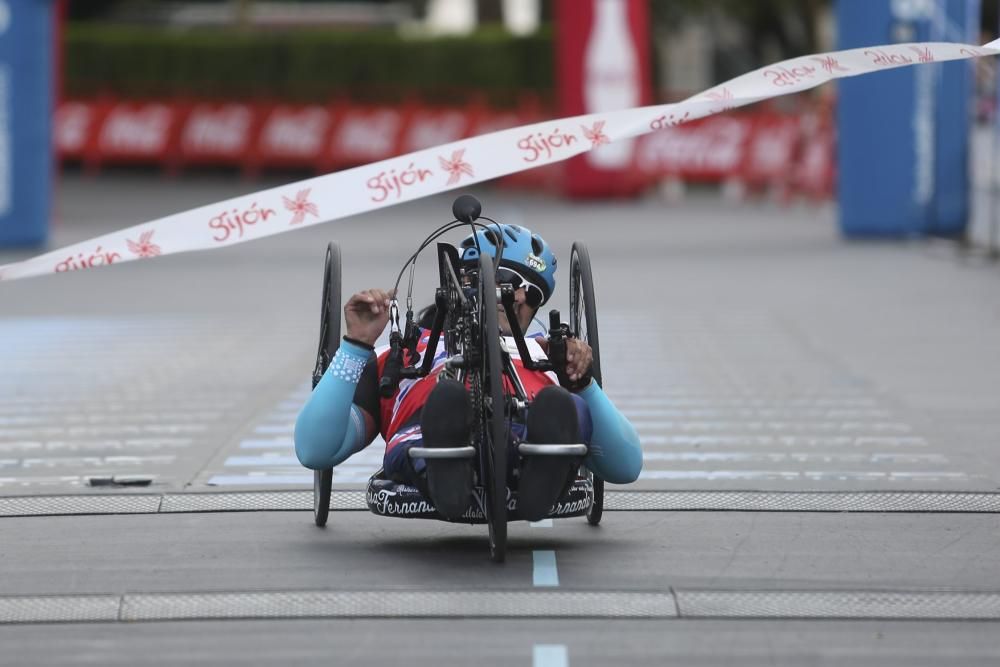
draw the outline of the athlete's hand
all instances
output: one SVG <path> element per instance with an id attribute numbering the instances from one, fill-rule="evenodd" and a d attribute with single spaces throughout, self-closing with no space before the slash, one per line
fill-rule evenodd
<path id="1" fill-rule="evenodd" d="M 578 338 L 567 338 L 566 343 L 566 371 L 567 375 L 571 381 L 575 382 L 581 379 L 590 371 L 593 360 L 593 352 L 591 347 L 584 341 Z"/>
<path id="2" fill-rule="evenodd" d="M 592 348 L 583 340 L 576 338 L 566 338 L 566 376 L 573 383 L 585 378 L 591 369 L 593 358 Z M 548 356 L 549 340 L 542 337 L 534 339 L 546 355 Z M 583 389 L 583 385 L 577 388 Z"/>
<path id="3" fill-rule="evenodd" d="M 352 295 L 344 307 L 346 335 L 351 338 L 365 343 L 372 346 L 381 334 L 389 320 L 389 306 L 392 292 L 379 289 L 369 289 Z"/>

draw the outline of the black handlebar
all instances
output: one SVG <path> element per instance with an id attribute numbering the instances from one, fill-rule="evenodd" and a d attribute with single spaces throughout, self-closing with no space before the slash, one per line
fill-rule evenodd
<path id="1" fill-rule="evenodd" d="M 549 314 L 549 333 L 548 337 L 549 343 L 548 356 L 553 368 L 562 386 L 567 386 L 571 384 L 566 371 L 566 351 L 567 345 L 566 341 L 569 336 L 569 327 L 561 322 L 559 310 L 552 309 Z"/>

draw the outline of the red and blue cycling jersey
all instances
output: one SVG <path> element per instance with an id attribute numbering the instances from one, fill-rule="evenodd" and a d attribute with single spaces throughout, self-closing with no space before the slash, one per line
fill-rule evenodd
<path id="1" fill-rule="evenodd" d="M 423 459 L 410 460 L 406 451 L 422 439 L 420 420 L 422 409 L 435 385 L 436 375 L 442 371 L 445 357 L 442 344 L 433 362 L 431 376 L 416 380 L 403 380 L 392 398 L 380 399 L 377 383 L 386 363 L 387 349 L 382 347 L 377 356 L 348 339 L 339 351 L 295 421 L 295 454 L 306 467 L 317 470 L 335 467 L 371 443 L 377 429 L 388 444 L 383 465 L 385 476 L 402 481 L 412 479 Z M 594 381 L 573 393 L 580 425 L 580 438 L 590 448 L 584 462 L 587 468 L 610 483 L 623 484 L 635 481 L 642 468 L 642 453 L 637 432 Z M 530 401 L 544 388 L 558 383 L 553 373 L 525 370 L 515 347 L 508 338 L 505 345 L 512 353 L 513 365 Z M 546 358 L 537 339 L 525 339 L 532 360 Z M 511 423 L 511 446 L 526 435 L 523 424 Z M 427 334 L 418 343 L 418 351 L 427 351 Z M 518 457 L 509 455 L 508 462 L 512 462 Z"/>
<path id="2" fill-rule="evenodd" d="M 379 430 L 386 443 L 386 462 L 391 458 L 391 452 L 404 443 L 421 441 L 422 437 L 419 418 L 421 409 L 436 384 L 437 376 L 444 367 L 446 355 L 443 338 L 438 344 L 431 371 L 427 376 L 417 379 L 402 379 L 394 395 L 388 399 L 380 398 L 378 402 L 377 415 L 372 412 L 372 416 L 378 418 Z M 506 341 L 516 372 L 529 401 L 543 388 L 558 383 L 555 373 L 525 369 L 512 337 L 506 337 Z M 525 337 L 525 343 L 533 361 L 546 359 L 546 355 L 535 338 Z M 390 348 L 384 345 L 376 350 L 377 357 L 374 370 L 381 378 Z M 422 355 L 426 352 L 430 332 L 424 331 L 417 345 L 417 352 Z M 371 412 L 375 406 L 358 404 Z M 408 353 L 404 353 L 404 362 L 409 363 Z M 371 403 L 373 399 L 369 398 L 364 402 Z"/>

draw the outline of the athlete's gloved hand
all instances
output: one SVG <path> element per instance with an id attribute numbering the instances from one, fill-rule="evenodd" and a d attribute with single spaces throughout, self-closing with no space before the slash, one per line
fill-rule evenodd
<path id="1" fill-rule="evenodd" d="M 379 289 L 370 289 L 352 295 L 344 307 L 345 324 L 347 337 L 372 346 L 381 334 L 389 320 L 389 306 L 392 292 Z"/>

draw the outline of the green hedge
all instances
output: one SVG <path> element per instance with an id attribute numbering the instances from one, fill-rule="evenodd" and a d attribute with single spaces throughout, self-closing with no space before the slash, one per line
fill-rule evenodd
<path id="1" fill-rule="evenodd" d="M 65 92 L 70 95 L 89 96 L 110 93 L 123 96 L 192 96 L 250 99 L 325 100 L 342 96 L 357 100 L 396 101 L 415 96 L 434 102 L 465 101 L 478 93 L 495 103 L 513 102 L 521 92 L 533 92 L 545 97 L 550 95 L 553 77 L 552 35 L 546 31 L 532 37 L 512 37 L 499 30 L 487 29 L 465 38 L 407 39 L 385 30 L 356 32 L 313 30 L 290 32 L 249 32 L 210 30 L 179 32 L 160 29 L 87 24 L 68 25 L 65 46 Z"/>

